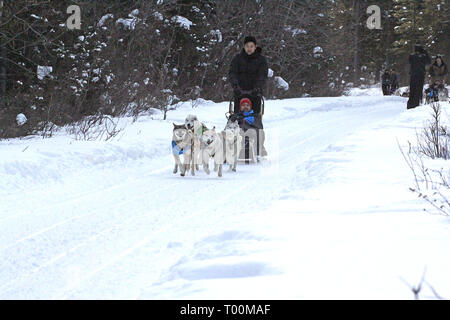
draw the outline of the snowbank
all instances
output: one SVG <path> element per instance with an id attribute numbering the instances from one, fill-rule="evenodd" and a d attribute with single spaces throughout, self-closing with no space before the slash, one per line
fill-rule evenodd
<path id="1" fill-rule="evenodd" d="M 345 91 L 344 94 L 346 96 L 381 96 L 383 95 L 382 90 L 380 85 L 378 85 L 368 88 L 351 88 Z"/>

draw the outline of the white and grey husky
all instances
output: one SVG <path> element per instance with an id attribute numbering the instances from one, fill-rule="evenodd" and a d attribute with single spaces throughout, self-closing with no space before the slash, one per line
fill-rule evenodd
<path id="1" fill-rule="evenodd" d="M 214 160 L 214 171 L 218 171 L 218 177 L 222 177 L 223 155 L 223 147 L 222 136 L 216 132 L 214 127 L 213 129 L 209 129 L 204 132 L 203 133 L 200 139 L 201 141 L 201 146 L 203 167 L 206 173 L 210 174 L 209 166 L 209 162 L 211 158 Z"/>
<path id="2" fill-rule="evenodd" d="M 185 125 L 187 129 L 192 130 L 194 127 L 194 122 L 198 121 L 198 119 L 196 115 L 195 115 L 190 114 L 186 116 L 185 121 Z"/>
<path id="3" fill-rule="evenodd" d="M 242 147 L 242 141 L 241 130 L 237 121 L 228 120 L 225 128 L 222 132 L 225 148 L 225 153 L 224 157 L 226 161 L 229 165 L 229 170 L 236 171 L 236 168 L 240 151 Z"/>
<path id="4" fill-rule="evenodd" d="M 199 121 L 196 115 L 189 114 L 185 120 L 185 125 L 187 129 L 191 131 L 193 138 L 194 144 L 194 148 L 192 153 L 192 157 L 196 170 L 199 170 L 199 166 L 202 162 L 201 142 L 200 141 L 202 135 L 208 129 L 205 124 Z"/>
<path id="5" fill-rule="evenodd" d="M 185 172 L 191 168 L 191 174 L 194 175 L 194 165 L 190 166 L 192 158 L 191 156 L 193 145 L 193 137 L 191 132 L 183 125 L 177 125 L 173 123 L 174 129 L 173 127 L 172 148 L 172 153 L 174 157 L 175 161 L 175 166 L 173 172 L 175 175 L 180 167 L 180 175 L 185 177 Z M 180 159 L 180 155 L 183 155 L 184 159 L 184 163 L 182 164 Z"/>

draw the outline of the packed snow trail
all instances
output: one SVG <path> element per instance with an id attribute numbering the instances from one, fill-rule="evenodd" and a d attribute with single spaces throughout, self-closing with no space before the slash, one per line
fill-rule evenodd
<path id="1" fill-rule="evenodd" d="M 74 141 L 63 133 L 51 139 L 12 140 L 0 143 L 0 150 L 11 157 L 0 163 L 0 176 L 4 178 L 0 188 L 0 299 L 23 298 L 27 299 L 120 298 L 249 298 L 308 297 L 309 289 L 284 292 L 271 290 L 290 276 L 287 270 L 296 264 L 287 255 L 271 259 L 271 252 L 284 252 L 286 246 L 277 235 L 267 231 L 276 218 L 277 212 L 262 214 L 292 192 L 314 183 L 314 175 L 303 181 L 298 169 L 311 165 L 310 160 L 350 135 L 385 122 L 405 112 L 405 99 L 397 97 L 351 97 L 294 99 L 266 101 L 264 121 L 269 160 L 257 165 L 238 165 L 236 173 L 228 172 L 228 165 L 224 165 L 224 175 L 220 179 L 213 170 L 209 176 L 202 171 L 193 176 L 172 175 L 173 159 L 170 153 L 171 122 L 182 123 L 187 114 L 194 113 L 210 127 L 214 125 L 220 130 L 224 127 L 227 103 L 206 103 L 194 109 L 187 104 L 168 114 L 168 121 L 143 118 L 125 128 L 124 133 L 111 142 Z M 321 244 L 310 243 L 311 251 L 324 249 Z M 321 185 L 326 185 L 327 181 L 320 174 L 316 177 Z M 257 283 L 262 282 L 273 283 L 262 290 Z M 222 280 L 230 280 L 234 287 L 229 288 Z M 313 268 L 310 261 L 305 261 L 305 269 Z M 311 226 L 321 228 L 312 220 Z M 300 219 L 298 228 L 305 223 Z M 246 286 L 241 291 L 235 287 Z M 286 227 L 293 226 L 286 220 Z"/>

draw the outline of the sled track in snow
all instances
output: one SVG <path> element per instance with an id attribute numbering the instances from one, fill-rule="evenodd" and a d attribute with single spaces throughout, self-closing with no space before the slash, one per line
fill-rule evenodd
<path id="1" fill-rule="evenodd" d="M 7 250 L 14 246 L 22 243 L 27 240 L 31 239 L 37 236 L 41 235 L 58 227 L 77 220 L 82 218 L 86 218 L 96 214 L 96 212 L 92 212 L 80 215 L 59 221 L 55 223 L 50 226 L 23 237 L 15 242 L 0 248 L 0 252 Z M 119 189 L 117 188 L 122 187 L 127 183 L 123 183 L 117 187 L 117 185 L 108 187 L 99 191 L 94 192 L 90 194 L 89 193 L 85 193 L 78 197 L 73 198 L 50 205 L 51 206 L 41 207 L 40 210 L 45 209 L 53 209 L 58 207 L 62 205 L 66 205 L 72 202 L 97 195 L 113 189 Z M 120 202 L 117 206 L 122 207 L 131 203 L 134 200 L 128 200 L 124 202 Z M 178 183 L 172 183 L 174 184 L 167 185 L 162 189 L 159 190 L 162 191 L 169 189 Z M 134 179 L 133 182 L 138 181 L 145 180 L 145 178 Z M 159 169 L 158 172 L 163 170 Z"/>
<path id="2" fill-rule="evenodd" d="M 96 195 L 101 194 L 107 191 L 113 190 L 123 186 L 129 182 L 120 182 L 120 183 L 109 186 L 99 190 L 97 189 L 93 191 L 83 192 L 66 199 L 52 203 L 52 204 L 40 206 L 34 209 L 40 210 L 45 209 L 50 209 L 75 201 L 90 197 L 92 197 L 92 195 Z M 139 178 L 134 179 L 133 181 L 142 181 L 146 180 L 150 176 L 156 173 L 161 172 L 168 170 L 174 166 L 168 166 L 163 168 L 151 171 L 151 172 Z M 20 214 L 6 216 L 0 219 L 0 224 L 4 223 L 9 220 L 22 216 L 27 215 L 28 211 Z M 14 210 L 9 210 L 10 213 Z"/>
<path id="3" fill-rule="evenodd" d="M 133 225 L 135 217 L 126 219 L 126 221 L 107 228 L 97 233 L 85 241 L 77 244 L 69 249 L 64 251 L 49 259 L 40 266 L 24 276 L 20 279 L 11 281 L 0 288 L 0 296 L 1 296 L 10 290 L 6 289 L 13 284 L 17 284 L 17 281 L 23 282 L 44 268 L 48 267 L 71 254 L 75 253 L 75 251 L 87 245 L 100 236 L 113 231 L 113 230 L 123 228 L 124 224 Z M 83 277 L 82 282 L 92 278 L 97 273 L 111 266 L 115 263 L 119 262 L 120 259 L 127 256 L 139 248 L 147 244 L 157 236 L 173 227 L 173 224 L 167 224 L 164 228 L 157 231 L 125 250 L 104 264 L 90 272 L 87 276 Z M 189 215 L 176 220 L 177 224 L 182 228 L 184 222 L 197 215 L 210 211 L 214 211 L 217 205 L 217 202 L 211 206 L 201 211 L 196 211 Z M 235 189 L 234 191 L 223 196 L 219 203 L 227 202 L 229 200 L 229 196 L 235 194 L 240 193 L 248 187 L 249 182 L 243 185 L 238 189 Z M 179 183 L 174 183 L 159 191 L 164 191 Z M 168 212 L 178 204 L 174 203 L 170 207 L 166 208 Z M 129 200 L 125 203 L 121 203 L 121 207 L 134 201 Z M 52 299 L 58 299 L 62 298 L 60 294 Z"/>

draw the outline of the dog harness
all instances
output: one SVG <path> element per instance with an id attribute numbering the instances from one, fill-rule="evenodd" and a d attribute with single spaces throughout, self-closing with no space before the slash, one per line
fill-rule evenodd
<path id="1" fill-rule="evenodd" d="M 194 124 L 193 131 L 194 135 L 199 136 L 203 135 L 203 134 L 207 129 L 207 127 L 202 123 L 199 124 L 195 123 Z"/>
<path id="2" fill-rule="evenodd" d="M 172 151 L 174 155 L 180 155 L 184 153 L 186 151 L 190 149 L 190 144 L 187 144 L 184 148 L 180 148 L 175 142 L 176 141 L 172 140 Z"/>

